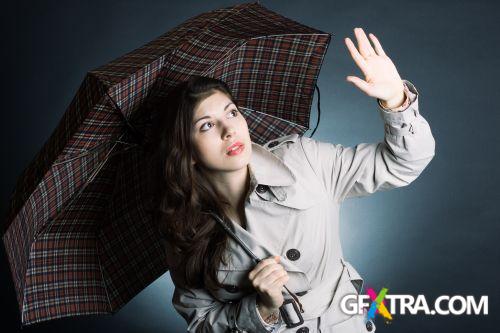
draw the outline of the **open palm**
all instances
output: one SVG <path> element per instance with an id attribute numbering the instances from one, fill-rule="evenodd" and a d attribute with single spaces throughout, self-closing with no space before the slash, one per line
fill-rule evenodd
<path id="1" fill-rule="evenodd" d="M 401 100 L 404 96 L 404 87 L 400 76 L 395 66 L 390 58 L 385 53 L 378 39 L 373 34 L 369 34 L 374 45 L 374 49 L 362 28 L 355 28 L 354 31 L 357 39 L 359 51 L 349 37 L 345 39 L 346 45 L 353 59 L 365 76 L 364 80 L 355 76 L 348 76 L 346 79 L 368 95 L 375 98 L 378 98 L 383 101 L 388 105 Z"/>

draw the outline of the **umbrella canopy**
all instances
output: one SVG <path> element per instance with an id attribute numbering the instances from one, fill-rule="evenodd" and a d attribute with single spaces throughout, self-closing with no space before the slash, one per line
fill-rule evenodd
<path id="1" fill-rule="evenodd" d="M 146 152 L 144 148 L 151 119 L 147 101 L 164 97 L 179 83 L 196 74 L 222 79 L 228 84 L 247 120 L 253 142 L 262 143 L 285 134 L 303 133 L 309 128 L 309 117 L 315 84 L 331 35 L 296 22 L 271 11 L 257 3 L 247 3 L 208 12 L 192 18 L 145 45 L 111 62 L 88 73 L 56 129 L 20 177 L 14 190 L 4 227 L 3 239 L 17 295 L 23 325 L 68 316 L 115 312 L 168 269 L 157 225 L 153 218 L 153 199 L 148 189 L 152 181 L 149 177 Z"/>

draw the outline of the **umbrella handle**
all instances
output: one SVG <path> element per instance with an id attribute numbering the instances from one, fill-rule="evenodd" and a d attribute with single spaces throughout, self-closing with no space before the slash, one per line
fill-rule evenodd
<path id="1" fill-rule="evenodd" d="M 286 299 L 283 304 L 279 309 L 283 319 L 285 321 L 287 328 L 292 328 L 301 325 L 304 321 L 301 313 L 304 313 L 304 309 L 297 296 L 292 292 L 284 285 L 283 286 L 293 299 Z M 252 259 L 257 265 L 262 259 L 258 258 L 248 247 L 228 226 L 218 215 L 211 211 L 207 212 L 202 212 L 205 214 L 211 215 L 222 227 L 245 251 Z M 293 319 L 289 316 L 286 308 L 288 304 L 292 305 L 296 315 L 298 319 L 298 322 L 293 323 Z"/>

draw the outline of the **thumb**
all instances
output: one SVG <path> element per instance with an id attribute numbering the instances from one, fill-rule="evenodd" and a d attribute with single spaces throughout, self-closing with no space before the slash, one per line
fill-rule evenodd
<path id="1" fill-rule="evenodd" d="M 370 95 L 371 96 L 369 92 L 370 91 L 370 87 L 368 83 L 365 81 L 357 77 L 353 76 L 347 76 L 346 80 L 349 82 L 351 82 L 353 84 L 368 95 Z"/>

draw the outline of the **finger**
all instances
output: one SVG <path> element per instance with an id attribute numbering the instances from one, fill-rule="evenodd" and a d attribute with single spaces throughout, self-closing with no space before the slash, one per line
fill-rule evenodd
<path id="1" fill-rule="evenodd" d="M 282 288 L 284 284 L 286 284 L 287 281 L 288 283 L 289 277 L 287 274 L 286 276 L 282 276 L 276 279 L 269 287 L 274 289 L 279 287 Z"/>
<path id="2" fill-rule="evenodd" d="M 248 278 L 251 280 L 258 274 L 260 270 L 261 270 L 265 267 L 272 264 L 276 264 L 276 259 L 274 258 L 279 256 L 273 256 L 262 260 L 252 269 L 248 275 Z M 278 259 L 277 259 L 278 261 L 280 260 Z"/>
<path id="3" fill-rule="evenodd" d="M 358 44 L 360 52 L 363 57 L 366 57 L 370 55 L 376 55 L 375 51 L 372 47 L 365 33 L 362 28 L 356 28 L 354 29 Z"/>
<path id="4" fill-rule="evenodd" d="M 346 45 L 353 59 L 357 65 L 365 75 L 367 74 L 368 70 L 368 66 L 365 60 L 361 54 L 359 53 L 351 39 L 347 37 L 345 40 Z"/>
<path id="5" fill-rule="evenodd" d="M 374 34 L 370 33 L 369 35 L 374 45 L 378 55 L 386 55 L 378 39 Z"/>
<path id="6" fill-rule="evenodd" d="M 260 283 L 256 285 L 259 286 L 255 289 L 266 290 L 272 290 L 283 286 L 283 285 L 289 278 L 287 274 L 277 274 L 271 276 L 266 280 Z"/>
<path id="7" fill-rule="evenodd" d="M 356 86 L 361 90 L 370 96 L 371 96 L 371 88 L 369 84 L 365 81 L 357 77 L 353 76 L 349 76 L 345 79 L 350 82 L 354 84 Z"/>
<path id="8" fill-rule="evenodd" d="M 260 270 L 255 276 L 253 280 L 255 284 L 259 284 L 260 282 L 265 280 L 268 279 L 273 279 L 273 275 L 276 276 L 276 275 L 281 276 L 284 272 L 286 273 L 282 265 L 276 264 L 274 265 L 269 265 Z"/>

